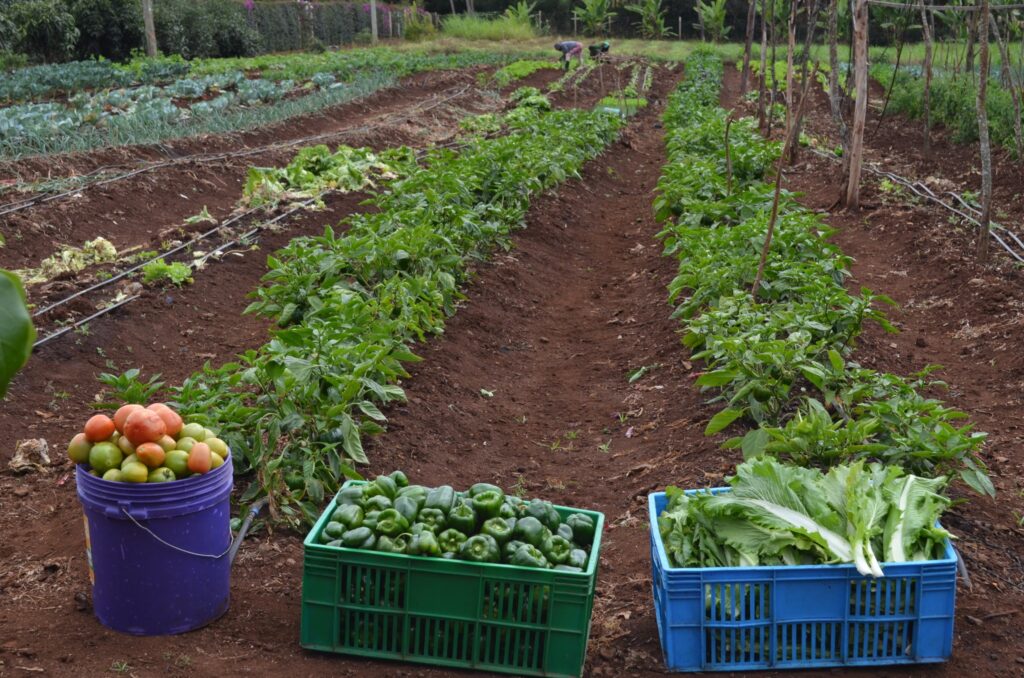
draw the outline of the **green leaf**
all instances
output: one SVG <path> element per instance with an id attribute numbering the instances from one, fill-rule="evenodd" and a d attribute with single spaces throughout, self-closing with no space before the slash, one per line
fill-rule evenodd
<path id="1" fill-rule="evenodd" d="M 758 428 L 750 431 L 742 437 L 741 449 L 745 460 L 755 457 L 761 456 L 764 452 L 768 443 L 769 437 L 768 431 L 762 428 Z"/>
<path id="2" fill-rule="evenodd" d="M 379 409 L 376 405 L 369 401 L 362 401 L 357 403 L 357 405 L 362 412 L 369 417 L 377 421 L 386 421 L 386 417 Z"/>
<path id="3" fill-rule="evenodd" d="M 350 458 L 357 463 L 366 464 L 368 460 L 363 448 L 359 431 L 350 415 L 344 414 L 342 418 L 341 428 L 343 437 L 342 441 L 343 447 Z"/>
<path id="4" fill-rule="evenodd" d="M 995 497 L 996 494 L 995 489 L 987 473 L 979 469 L 965 469 L 960 471 L 961 479 L 973 490 L 979 494 L 984 496 Z"/>
<path id="5" fill-rule="evenodd" d="M 15 374 L 26 362 L 31 352 L 36 335 L 28 310 L 24 290 L 18 277 L 0 268 L 0 399 L 5 395 L 9 383 Z"/>
<path id="6" fill-rule="evenodd" d="M 720 370 L 702 374 L 696 381 L 697 386 L 709 386 L 718 387 L 726 385 L 733 381 L 736 376 L 736 372 L 729 370 Z"/>
<path id="7" fill-rule="evenodd" d="M 726 408 L 714 415 L 707 426 L 704 432 L 706 436 L 711 436 L 723 430 L 744 414 L 744 409 Z"/>

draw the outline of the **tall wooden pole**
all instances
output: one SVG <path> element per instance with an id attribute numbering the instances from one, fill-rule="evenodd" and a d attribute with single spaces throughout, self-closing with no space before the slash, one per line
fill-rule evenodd
<path id="1" fill-rule="evenodd" d="M 925 8 L 924 0 L 919 0 L 919 4 L 922 23 L 923 36 L 925 41 L 924 74 L 925 81 L 924 86 L 922 107 L 924 130 L 924 139 L 923 150 L 926 158 L 931 158 L 931 146 L 930 129 L 931 125 L 930 104 L 933 70 L 932 66 L 933 56 L 932 16 Z"/>
<path id="2" fill-rule="evenodd" d="M 761 36 L 760 59 L 759 63 L 760 69 L 760 79 L 758 87 L 758 114 L 759 128 L 763 131 L 766 127 L 766 101 L 767 93 L 766 89 L 767 77 L 767 50 L 768 52 L 767 23 L 766 0 L 760 0 L 761 4 Z"/>
<path id="3" fill-rule="evenodd" d="M 753 38 L 755 29 L 756 9 L 756 0 L 749 0 L 744 49 L 742 70 L 741 77 L 741 93 L 745 94 L 748 89 L 750 73 L 750 64 Z"/>
<path id="4" fill-rule="evenodd" d="M 379 39 L 378 31 L 377 12 L 377 5 L 376 0 L 370 0 L 371 37 L 372 44 L 377 44 Z"/>
<path id="5" fill-rule="evenodd" d="M 985 264 L 989 256 L 990 222 L 992 195 L 992 166 L 988 116 L 986 102 L 990 63 L 989 46 L 990 12 L 988 0 L 981 0 L 981 16 L 978 21 L 979 65 L 979 77 L 976 104 L 977 108 L 982 181 L 981 212 L 979 223 L 977 250 L 978 263 Z"/>
<path id="6" fill-rule="evenodd" d="M 146 47 L 146 53 L 148 57 L 156 57 L 158 50 L 153 12 L 153 0 L 141 0 L 142 4 L 142 11 L 144 23 Z"/>
<path id="7" fill-rule="evenodd" d="M 850 148 L 850 157 L 849 180 L 846 193 L 846 207 L 855 210 L 859 208 L 861 174 L 863 157 L 863 149 L 868 97 L 868 0 L 855 0 L 853 16 L 854 49 L 855 59 L 855 103 Z"/>

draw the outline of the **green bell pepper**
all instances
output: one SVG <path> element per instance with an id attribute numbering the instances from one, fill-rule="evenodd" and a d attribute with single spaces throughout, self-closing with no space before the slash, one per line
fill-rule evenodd
<path id="1" fill-rule="evenodd" d="M 364 510 L 368 512 L 376 510 L 381 511 L 388 509 L 393 508 L 393 502 L 388 497 L 381 495 L 375 495 L 367 499 L 364 506 Z"/>
<path id="2" fill-rule="evenodd" d="M 430 508 L 424 508 L 419 513 L 418 522 L 430 525 L 434 528 L 435 534 L 444 530 L 447 524 L 447 520 L 444 513 L 440 509 Z"/>
<path id="3" fill-rule="evenodd" d="M 388 476 L 377 476 L 373 482 L 369 483 L 366 487 L 366 493 L 367 498 L 371 498 L 375 496 L 385 496 L 391 501 L 397 496 L 398 488 L 394 480 Z"/>
<path id="4" fill-rule="evenodd" d="M 528 516 L 518 520 L 515 525 L 514 532 L 514 537 L 535 547 L 540 548 L 545 541 L 550 538 L 550 532 L 536 517 Z"/>
<path id="5" fill-rule="evenodd" d="M 568 541 L 572 542 L 574 539 L 574 535 L 572 529 L 567 523 L 563 523 L 558 526 L 558 528 L 554 531 L 555 535 L 559 536 Z"/>
<path id="6" fill-rule="evenodd" d="M 443 552 L 440 558 L 446 559 L 453 560 L 458 558 L 458 552 Z"/>
<path id="7" fill-rule="evenodd" d="M 522 547 L 526 543 L 518 540 L 512 540 L 503 546 L 502 551 L 503 559 L 508 562 L 521 545 Z"/>
<path id="8" fill-rule="evenodd" d="M 424 507 L 428 491 L 423 485 L 410 485 L 410 486 L 399 489 L 398 497 L 408 497 L 414 500 L 417 504 L 417 511 Z"/>
<path id="9" fill-rule="evenodd" d="M 419 512 L 419 508 L 416 501 L 412 497 L 404 496 L 398 496 L 394 502 L 394 508 L 410 523 L 415 521 Z"/>
<path id="10" fill-rule="evenodd" d="M 406 553 L 407 547 L 407 540 L 403 534 L 393 539 L 387 536 L 380 536 L 377 540 L 375 550 L 380 552 L 400 554 Z"/>
<path id="11" fill-rule="evenodd" d="M 327 541 L 339 538 L 348 528 L 340 522 L 332 520 L 326 524 L 322 531 L 321 538 L 322 539 L 326 538 Z"/>
<path id="12" fill-rule="evenodd" d="M 468 535 L 475 533 L 477 528 L 477 516 L 475 510 L 468 504 L 462 503 L 452 509 L 448 514 L 448 526 L 458 530 Z"/>
<path id="13" fill-rule="evenodd" d="M 550 502 L 534 499 L 529 502 L 525 509 L 525 515 L 536 518 L 552 531 L 556 530 L 561 522 L 559 515 Z"/>
<path id="14" fill-rule="evenodd" d="M 376 527 L 376 532 L 393 538 L 409 529 L 409 523 L 403 515 L 394 509 L 388 509 L 381 512 L 377 520 Z"/>
<path id="15" fill-rule="evenodd" d="M 445 485 L 429 490 L 425 501 L 424 508 L 432 508 L 441 510 L 446 515 L 450 512 L 455 502 L 455 490 L 450 486 Z"/>
<path id="16" fill-rule="evenodd" d="M 580 568 L 582 570 L 586 568 L 588 559 L 588 554 L 582 549 L 575 548 L 570 551 L 569 557 L 566 563 L 567 565 Z"/>
<path id="17" fill-rule="evenodd" d="M 381 511 L 368 511 L 364 516 L 361 526 L 369 527 L 371 530 L 375 530 Z"/>
<path id="18" fill-rule="evenodd" d="M 473 562 L 483 562 L 496 563 L 500 561 L 500 550 L 498 544 L 491 535 L 479 534 L 468 539 L 460 548 L 460 557 L 465 560 Z"/>
<path id="19" fill-rule="evenodd" d="M 509 519 L 515 519 L 519 517 L 519 513 L 515 509 L 514 505 L 508 502 L 506 496 L 506 500 L 502 504 L 499 510 L 499 517 Z"/>
<path id="20" fill-rule="evenodd" d="M 438 542 L 441 549 L 444 553 L 458 553 L 463 543 L 467 541 L 468 537 L 463 533 L 453 528 L 450 528 L 445 530 L 438 535 Z"/>
<path id="21" fill-rule="evenodd" d="M 395 484 L 397 488 L 404 488 L 408 486 L 409 482 L 408 478 L 405 473 L 399 470 L 397 470 L 388 475 Z"/>
<path id="22" fill-rule="evenodd" d="M 417 534 L 413 535 L 408 548 L 408 553 L 412 555 L 418 555 L 432 557 L 439 557 L 442 553 L 437 538 L 431 530 L 427 529 L 423 529 Z"/>
<path id="23" fill-rule="evenodd" d="M 538 568 L 548 568 L 548 562 L 542 552 L 535 547 L 529 544 L 524 544 L 513 554 L 509 561 L 509 564 L 527 567 Z"/>
<path id="24" fill-rule="evenodd" d="M 501 494 L 504 494 L 503 490 L 499 487 L 495 485 L 487 483 L 476 483 L 469 489 L 468 494 L 470 498 L 472 498 L 484 492 L 491 491 L 495 491 Z"/>
<path id="25" fill-rule="evenodd" d="M 567 518 L 566 523 L 573 529 L 573 540 L 578 544 L 585 546 L 589 546 L 594 540 L 596 528 L 593 519 L 584 514 L 578 513 L 574 513 Z"/>
<path id="26" fill-rule="evenodd" d="M 571 572 L 575 572 L 579 573 L 584 571 L 582 568 L 574 566 L 562 564 L 558 564 L 552 569 L 559 571 Z"/>
<path id="27" fill-rule="evenodd" d="M 370 528 L 363 526 L 347 531 L 341 537 L 342 545 L 349 548 L 370 549 L 374 547 L 376 540 L 376 536 Z"/>
<path id="28" fill-rule="evenodd" d="M 505 544 L 512 538 L 513 529 L 504 518 L 496 517 L 486 520 L 483 524 L 481 530 L 481 534 L 487 534 L 494 538 L 500 544 Z"/>
<path id="29" fill-rule="evenodd" d="M 471 499 L 473 508 L 482 521 L 491 518 L 498 517 L 502 505 L 504 501 L 504 496 L 498 491 L 488 490 L 479 493 Z"/>
<path id="30" fill-rule="evenodd" d="M 553 564 L 566 564 L 573 549 L 571 542 L 559 536 L 553 536 L 549 543 L 543 545 L 542 550 L 546 558 Z"/>
<path id="31" fill-rule="evenodd" d="M 353 529 L 362 525 L 364 514 L 362 508 L 354 504 L 340 506 L 332 513 L 331 520 L 342 524 L 347 529 Z"/>
<path id="32" fill-rule="evenodd" d="M 365 485 L 352 485 L 341 489 L 337 495 L 337 505 L 354 505 L 363 506 L 365 503 Z"/>

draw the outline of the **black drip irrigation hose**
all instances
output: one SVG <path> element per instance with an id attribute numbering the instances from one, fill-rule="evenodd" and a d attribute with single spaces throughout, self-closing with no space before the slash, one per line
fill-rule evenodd
<path id="1" fill-rule="evenodd" d="M 918 196 L 941 206 L 950 212 L 980 227 L 980 222 L 975 215 L 980 215 L 979 211 L 968 203 L 957 193 L 950 191 L 944 193 L 963 206 L 966 212 L 947 202 L 937 195 L 924 183 L 917 181 L 912 181 L 888 171 L 879 169 L 866 164 L 863 168 L 872 173 L 899 184 Z M 1004 250 L 1018 262 L 1024 263 L 1024 241 L 1012 231 L 997 223 L 990 222 L 989 233 Z M 838 162 L 840 160 L 834 154 L 811 148 L 811 152 L 828 159 Z M 1015 250 L 998 232 L 1001 232 L 1014 242 L 1020 251 Z"/>
<path id="2" fill-rule="evenodd" d="M 249 509 L 231 545 L 228 553 L 229 565 L 233 563 L 241 544 L 250 528 L 252 523 L 261 510 L 269 501 L 269 497 L 263 497 L 252 504 Z"/>
<path id="3" fill-rule="evenodd" d="M 161 259 L 191 247 L 221 230 L 260 209 L 251 208 L 188 241 L 118 274 L 59 300 L 34 313 L 32 317 L 37 317 L 86 294 L 106 287 L 140 269 L 153 261 Z M 221 245 L 203 256 L 199 263 L 204 263 L 216 254 L 251 238 L 267 228 L 308 207 L 324 197 L 339 192 L 334 190 L 327 190 L 316 196 L 295 204 L 289 209 L 266 221 L 262 222 L 236 238 Z M 105 307 L 90 315 L 39 339 L 33 345 L 33 350 L 77 328 L 141 297 L 139 293 Z M 465 147 L 465 142 L 451 142 L 436 145 L 428 149 L 421 149 L 416 152 L 421 159 L 430 150 L 438 148 L 452 148 L 459 149 Z"/>
<path id="4" fill-rule="evenodd" d="M 461 96 L 469 89 L 471 85 L 465 85 L 458 92 L 440 100 L 435 100 L 428 106 L 394 113 L 372 123 L 344 128 L 334 131 L 242 150 L 212 154 L 196 154 L 150 164 L 125 173 L 96 182 L 90 183 L 49 196 L 38 196 L 0 207 L 0 217 L 31 207 L 75 195 L 84 190 L 113 183 L 151 171 L 181 164 L 204 163 L 249 156 L 311 143 L 343 135 L 372 130 L 392 123 L 395 118 L 401 118 L 422 113 Z"/>

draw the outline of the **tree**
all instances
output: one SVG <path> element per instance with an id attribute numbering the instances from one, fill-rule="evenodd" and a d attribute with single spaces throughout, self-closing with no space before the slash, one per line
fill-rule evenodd
<path id="1" fill-rule="evenodd" d="M 979 66 L 980 70 L 976 101 L 978 121 L 982 179 L 981 212 L 979 223 L 977 250 L 978 263 L 986 264 L 989 256 L 990 225 L 992 194 L 992 167 L 988 117 L 986 101 L 990 65 L 989 42 L 990 11 L 989 0 L 981 0 L 981 15 L 977 23 L 979 29 L 977 37 L 979 45 Z"/>
<path id="2" fill-rule="evenodd" d="M 585 34 L 592 36 L 598 36 L 603 34 L 609 20 L 615 17 L 616 13 L 612 11 L 610 0 L 583 0 L 583 5 L 574 9 L 573 13 L 583 25 Z"/>
<path id="3" fill-rule="evenodd" d="M 142 12 L 145 29 L 146 47 L 146 54 L 150 57 L 155 57 L 158 53 L 158 49 L 153 11 L 153 0 L 141 0 L 142 4 Z"/>
<path id="4" fill-rule="evenodd" d="M 0 399 L 4 396 L 10 381 L 14 375 L 26 362 L 30 354 L 36 335 L 27 307 L 24 290 L 18 277 L 7 271 L 0 269 Z"/>
<path id="5" fill-rule="evenodd" d="M 868 96 L 868 0 L 854 0 L 853 26 L 854 52 L 855 104 L 850 149 L 849 177 L 846 194 L 846 207 L 855 210 L 859 208 L 861 171 Z"/>
<path id="6" fill-rule="evenodd" d="M 713 42 L 718 43 L 725 39 L 731 30 L 730 26 L 726 25 L 727 14 L 726 7 L 726 0 L 698 0 L 696 10 L 699 20 L 699 24 L 694 24 L 709 36 Z"/>
<path id="7" fill-rule="evenodd" d="M 672 35 L 672 31 L 665 26 L 664 19 L 665 11 L 662 7 L 662 0 L 643 0 L 642 3 L 629 4 L 625 6 L 626 10 L 637 15 L 639 19 L 636 25 L 640 30 L 642 37 L 646 39 L 661 39 Z"/>

